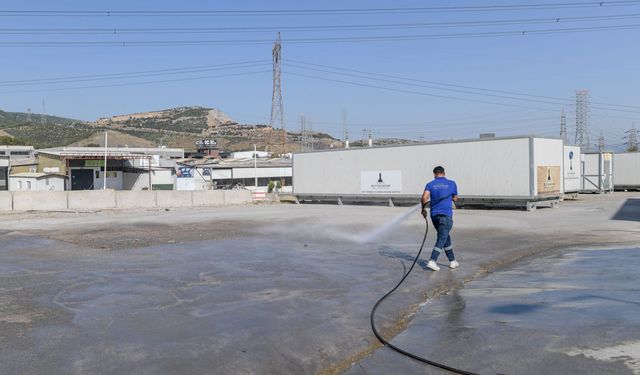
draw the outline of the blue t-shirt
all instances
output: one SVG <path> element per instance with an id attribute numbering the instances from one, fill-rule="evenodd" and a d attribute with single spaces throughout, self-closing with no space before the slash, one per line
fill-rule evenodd
<path id="1" fill-rule="evenodd" d="M 453 204 L 452 195 L 458 195 L 457 186 L 455 182 L 444 177 L 438 177 L 425 185 L 425 191 L 430 191 L 430 208 L 431 206 L 430 214 L 431 216 L 444 215 L 451 217 L 453 216 L 452 204 Z"/>

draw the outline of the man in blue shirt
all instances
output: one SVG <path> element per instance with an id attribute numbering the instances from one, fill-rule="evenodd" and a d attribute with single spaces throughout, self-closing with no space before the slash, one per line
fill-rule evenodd
<path id="1" fill-rule="evenodd" d="M 435 244 L 429 261 L 427 267 L 434 271 L 438 271 L 440 269 L 436 262 L 439 255 L 444 250 L 450 262 L 449 267 L 453 269 L 458 268 L 459 264 L 455 259 L 450 234 L 453 224 L 453 212 L 452 208 L 453 202 L 458 200 L 458 194 L 456 182 L 445 177 L 445 169 L 441 166 L 436 166 L 433 171 L 435 179 L 427 184 L 421 199 L 422 205 L 422 214 L 426 220 L 427 215 L 426 206 L 430 202 L 430 214 L 432 222 L 437 232 L 437 239 Z"/>

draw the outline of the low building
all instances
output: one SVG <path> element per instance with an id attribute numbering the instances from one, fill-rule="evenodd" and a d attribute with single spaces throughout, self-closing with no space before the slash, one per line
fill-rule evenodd
<path id="1" fill-rule="evenodd" d="M 163 161 L 184 158 L 184 149 L 154 148 L 111 148 L 91 147 L 66 147 L 37 150 L 38 163 L 37 172 L 44 173 L 48 171 L 58 173 L 68 177 L 66 190 L 98 190 L 104 187 L 117 190 L 125 190 L 135 187 L 145 188 L 144 184 L 138 180 L 146 173 L 146 188 L 154 187 L 153 175 L 156 170 L 168 170 L 170 175 L 174 169 L 172 164 L 163 168 Z M 167 185 L 174 185 L 162 178 L 158 188 L 167 189 Z M 106 157 L 106 171 L 105 168 L 105 155 Z M 166 175 L 166 172 L 159 174 Z"/>
<path id="2" fill-rule="evenodd" d="M 12 160 L 34 158 L 35 150 L 33 146 L 27 146 L 5 145 L 0 145 L 0 156 L 4 156 L 8 157 Z"/>
<path id="3" fill-rule="evenodd" d="M 55 174 L 26 172 L 24 173 L 11 174 L 10 179 L 10 185 L 9 190 L 14 191 L 64 191 L 67 177 L 63 175 Z"/>
<path id="4" fill-rule="evenodd" d="M 176 186 L 177 190 L 199 190 L 245 188 L 256 191 L 268 191 L 270 182 L 274 186 L 279 186 L 279 190 L 283 192 L 292 192 L 292 160 L 287 158 L 263 159 L 243 158 L 245 159 L 229 159 L 213 160 L 207 159 L 177 161 Z"/>
<path id="5" fill-rule="evenodd" d="M 12 159 L 11 164 L 10 174 L 25 173 L 32 172 L 37 172 L 37 160 L 34 156 L 33 158 L 16 159 Z M 43 173 L 55 173 L 60 172 L 55 170 L 51 171 L 47 170 Z"/>

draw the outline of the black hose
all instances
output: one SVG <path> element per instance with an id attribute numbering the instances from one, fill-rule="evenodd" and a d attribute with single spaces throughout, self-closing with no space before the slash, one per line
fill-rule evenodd
<path id="1" fill-rule="evenodd" d="M 373 333 L 382 344 L 399 353 L 406 356 L 429 365 L 458 374 L 469 375 L 479 375 L 479 374 L 459 369 L 440 363 L 424 358 L 404 350 L 390 343 L 380 334 L 376 328 L 374 320 L 376 311 L 380 304 L 388 297 L 397 290 L 409 275 L 415 266 L 420 256 L 427 238 L 429 227 L 427 219 L 425 218 L 426 227 L 423 239 L 419 250 L 409 269 L 395 286 L 375 303 L 370 314 L 370 321 Z"/>

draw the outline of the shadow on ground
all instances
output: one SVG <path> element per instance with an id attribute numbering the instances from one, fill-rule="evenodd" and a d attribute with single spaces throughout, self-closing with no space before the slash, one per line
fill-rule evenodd
<path id="1" fill-rule="evenodd" d="M 611 219 L 614 220 L 637 221 L 640 221 L 640 199 L 627 199 L 621 207 L 614 215 Z"/>

